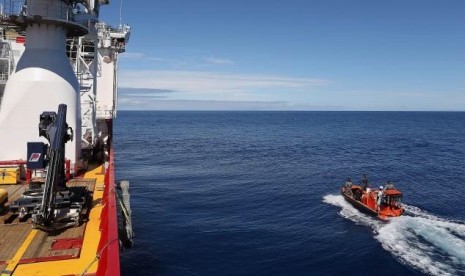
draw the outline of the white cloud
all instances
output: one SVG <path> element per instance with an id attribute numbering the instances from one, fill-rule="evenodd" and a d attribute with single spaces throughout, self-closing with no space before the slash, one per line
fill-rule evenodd
<path id="1" fill-rule="evenodd" d="M 163 58 L 153 57 L 149 56 L 144 53 L 138 52 L 127 52 L 120 56 L 121 59 L 136 60 L 149 60 L 158 61 L 162 61 L 164 60 Z"/>
<path id="2" fill-rule="evenodd" d="M 179 70 L 179 68 L 198 68 L 207 66 L 230 65 L 235 64 L 235 62 L 229 59 L 224 58 L 212 57 L 193 57 L 180 59 L 176 59 L 156 57 L 150 56 L 144 53 L 140 52 L 127 52 L 120 56 L 121 59 L 126 60 L 137 61 L 141 61 L 145 60 L 162 62 L 166 65 L 170 66 L 173 68 L 178 68 L 175 70 Z"/>
<path id="3" fill-rule="evenodd" d="M 191 93 L 213 94 L 218 95 L 218 94 L 245 93 L 249 94 L 262 89 L 282 89 L 284 93 L 294 90 L 306 89 L 317 86 L 326 86 L 330 81 L 322 79 L 301 78 L 277 76 L 255 75 L 250 75 L 226 73 L 208 72 L 180 71 L 143 71 L 135 70 L 133 71 L 121 71 L 119 83 L 120 87 L 159 89 Z"/>
<path id="4" fill-rule="evenodd" d="M 122 88 L 120 96 L 121 107 L 125 109 L 155 109 L 160 110 L 173 109 L 208 110 L 330 110 L 441 110 L 446 111 L 463 110 L 463 105 L 465 94 L 460 91 L 456 93 L 437 93 L 418 91 L 388 91 L 344 89 L 341 85 L 336 84 L 329 87 L 330 81 L 324 79 L 288 77 L 284 76 L 236 74 L 228 73 L 191 71 L 135 70 L 130 71 L 120 70 L 119 86 Z"/>
<path id="5" fill-rule="evenodd" d="M 229 65 L 234 64 L 234 61 L 227 59 L 221 58 L 209 57 L 205 57 L 204 60 L 205 61 L 208 63 L 216 65 Z"/>
<path id="6" fill-rule="evenodd" d="M 275 111 L 282 110 L 280 111 L 324 110 L 343 110 L 347 109 L 343 107 L 323 106 L 317 106 L 305 104 L 294 104 L 284 101 L 267 102 L 247 101 L 220 101 L 174 100 L 155 100 L 151 101 L 125 98 L 119 100 L 119 107 L 123 110 L 211 110 L 209 111 L 220 110 L 224 111 L 229 110 L 239 110 L 270 111 Z"/>

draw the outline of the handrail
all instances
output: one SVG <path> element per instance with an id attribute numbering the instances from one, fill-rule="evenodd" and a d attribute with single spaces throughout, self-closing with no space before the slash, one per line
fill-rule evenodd
<path id="1" fill-rule="evenodd" d="M 100 227 L 102 234 L 98 247 L 98 252 L 101 252 L 97 271 L 96 275 L 107 275 L 116 276 L 120 275 L 120 263 L 119 252 L 118 231 L 117 216 L 116 193 L 114 170 L 114 160 L 113 147 L 111 141 L 110 142 L 109 164 L 105 176 L 105 183 L 102 201 L 104 206 L 102 212 Z M 109 123 L 111 125 L 111 119 Z"/>

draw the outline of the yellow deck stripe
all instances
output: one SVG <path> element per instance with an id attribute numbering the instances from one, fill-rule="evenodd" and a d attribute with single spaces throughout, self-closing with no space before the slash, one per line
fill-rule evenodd
<path id="1" fill-rule="evenodd" d="M 22 257 L 38 232 L 37 230 L 33 229 L 29 234 L 23 243 L 19 248 L 14 256 L 12 260 L 7 261 L 8 265 L 2 273 L 2 275 L 10 275 L 13 273 Z"/>
<path id="2" fill-rule="evenodd" d="M 98 265 L 98 262 L 93 262 L 96 256 L 99 242 L 101 237 L 100 224 L 101 214 L 103 206 L 102 203 L 99 203 L 91 209 L 85 231 L 83 243 L 79 258 L 55 261 L 51 261 L 23 264 L 19 264 L 16 269 L 14 275 L 41 276 L 75 275 L 80 275 L 84 272 L 85 268 L 92 264 L 86 272 L 90 274 L 96 273 Z M 96 179 L 96 186 L 99 184 L 103 185 L 105 175 L 101 174 L 102 170 L 102 165 L 85 173 L 84 179 Z M 103 191 L 94 190 L 93 197 L 94 202 L 100 200 L 103 195 Z"/>

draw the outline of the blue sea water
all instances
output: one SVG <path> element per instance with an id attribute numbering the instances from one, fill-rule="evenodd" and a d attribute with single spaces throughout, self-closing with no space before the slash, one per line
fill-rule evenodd
<path id="1" fill-rule="evenodd" d="M 117 178 L 130 180 L 135 242 L 134 249 L 124 251 L 121 258 L 123 275 L 424 275 L 465 275 L 465 113 L 417 112 L 132 112 L 119 112 L 115 125 L 114 140 Z M 383 223 L 360 213 L 344 201 L 338 190 L 347 176 L 357 182 L 366 172 L 373 186 L 391 180 L 403 193 L 408 215 Z"/>

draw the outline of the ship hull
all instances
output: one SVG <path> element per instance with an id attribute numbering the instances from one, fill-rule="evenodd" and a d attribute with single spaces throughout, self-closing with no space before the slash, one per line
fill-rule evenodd
<path id="1" fill-rule="evenodd" d="M 105 176 L 105 184 L 103 197 L 102 199 L 105 206 L 102 211 L 102 224 L 101 222 L 102 235 L 99 244 L 99 249 L 98 254 L 100 255 L 97 275 L 120 275 L 120 265 L 118 229 L 116 189 L 115 176 L 114 153 L 112 140 L 113 120 L 110 119 L 106 121 L 110 135 L 108 141 L 109 156 L 108 167 Z"/>

